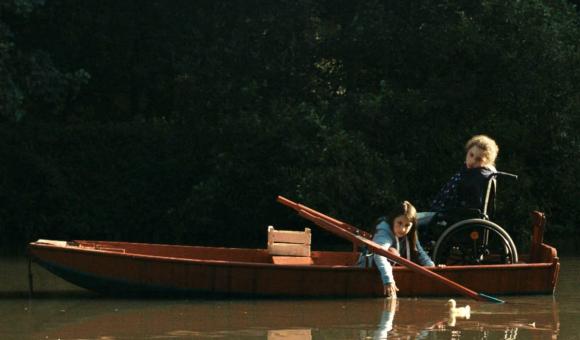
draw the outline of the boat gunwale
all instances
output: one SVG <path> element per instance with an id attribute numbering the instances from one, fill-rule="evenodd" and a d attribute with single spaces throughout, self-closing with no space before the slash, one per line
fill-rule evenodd
<path id="1" fill-rule="evenodd" d="M 354 265 L 327 265 L 323 264 L 305 265 L 298 264 L 294 265 L 282 265 L 274 263 L 203 259 L 140 254 L 136 253 L 121 252 L 104 249 L 95 249 L 86 247 L 68 246 L 60 246 L 46 243 L 33 242 L 29 243 L 29 248 L 39 248 L 56 252 L 64 252 L 94 254 L 110 257 L 124 257 L 134 259 L 140 259 L 154 261 L 200 264 L 220 266 L 241 267 L 270 267 L 290 269 L 300 269 L 333 271 L 338 270 L 344 271 L 359 270 L 372 270 L 372 268 L 365 268 Z M 535 268 L 539 269 L 552 267 L 559 263 L 559 258 L 555 257 L 552 262 L 541 262 L 506 264 L 479 265 L 443 266 L 445 267 L 427 267 L 431 270 L 438 272 L 452 272 L 496 270 L 522 270 Z M 266 249 L 256 248 L 228 248 L 218 247 L 166 245 L 166 246 L 177 247 L 223 249 L 234 249 L 254 251 L 267 251 Z M 397 265 L 393 267 L 393 271 L 411 271 L 408 268 Z M 313 251 L 313 254 L 324 252 L 325 251 Z M 125 244 L 141 244 L 139 243 L 131 243 L 121 242 Z M 157 246 L 165 246 L 162 243 Z M 46 263 L 46 260 L 38 258 Z"/>

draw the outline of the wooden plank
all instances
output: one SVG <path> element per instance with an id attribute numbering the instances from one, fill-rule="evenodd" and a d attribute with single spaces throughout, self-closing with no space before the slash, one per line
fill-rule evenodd
<path id="1" fill-rule="evenodd" d="M 309 245 L 301 244 L 279 243 L 273 243 L 269 245 L 268 250 L 271 255 L 299 256 L 305 257 L 309 257 L 311 254 L 310 247 Z"/>
<path id="2" fill-rule="evenodd" d="M 314 263 L 313 262 L 312 258 L 308 257 L 285 256 L 272 256 L 272 260 L 274 264 L 285 265 L 311 265 Z"/>
<path id="3" fill-rule="evenodd" d="M 67 242 L 65 241 L 52 240 L 42 239 L 38 239 L 36 242 L 38 243 L 47 244 L 60 247 L 65 247 L 67 246 Z"/>
<path id="4" fill-rule="evenodd" d="M 546 221 L 545 214 L 537 211 L 533 211 L 532 214 L 533 225 L 532 228 L 532 237 L 530 251 L 530 262 L 540 262 L 546 260 L 542 258 L 542 251 L 541 246 L 543 242 L 543 238 Z"/>

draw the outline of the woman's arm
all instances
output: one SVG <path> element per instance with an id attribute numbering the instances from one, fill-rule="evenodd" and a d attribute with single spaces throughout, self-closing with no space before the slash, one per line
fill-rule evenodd
<path id="1" fill-rule="evenodd" d="M 452 176 L 450 180 L 442 187 L 433 200 L 431 206 L 431 211 L 442 211 L 448 208 L 453 207 L 457 205 L 457 187 L 459 183 L 462 179 L 463 174 L 466 170 L 465 163 L 458 172 Z"/>

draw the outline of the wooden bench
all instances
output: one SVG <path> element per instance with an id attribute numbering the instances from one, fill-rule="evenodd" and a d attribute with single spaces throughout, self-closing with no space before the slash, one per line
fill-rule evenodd
<path id="1" fill-rule="evenodd" d="M 268 251 L 272 258 L 272 262 L 275 264 L 286 265 L 309 265 L 313 264 L 311 256 L 311 231 L 309 227 L 302 231 L 277 230 L 272 226 L 268 226 Z"/>

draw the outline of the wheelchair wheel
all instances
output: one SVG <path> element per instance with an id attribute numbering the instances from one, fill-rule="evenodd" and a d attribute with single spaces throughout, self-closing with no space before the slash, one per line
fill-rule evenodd
<path id="1" fill-rule="evenodd" d="M 435 245 L 432 258 L 436 264 L 457 265 L 497 264 L 518 263 L 518 258 L 517 249 L 512 239 L 506 231 L 498 225 L 490 221 L 481 219 L 469 219 L 457 223 L 448 228 L 439 238 Z"/>

